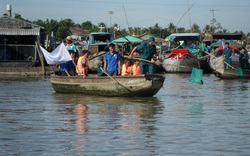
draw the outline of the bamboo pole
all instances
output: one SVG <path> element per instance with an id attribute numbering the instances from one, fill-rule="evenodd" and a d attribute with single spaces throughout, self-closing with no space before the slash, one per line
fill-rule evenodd
<path id="1" fill-rule="evenodd" d="M 191 67 L 181 65 L 177 65 L 164 63 L 157 61 L 156 61 L 153 63 L 149 60 L 144 59 L 140 58 L 130 58 L 132 59 L 138 59 L 138 60 L 146 62 L 157 65 L 164 65 L 175 66 L 183 68 L 191 69 Z M 124 56 L 124 58 L 129 58 L 128 56 Z"/>
<path id="2" fill-rule="evenodd" d="M 41 51 L 39 43 L 37 41 L 35 42 L 39 57 L 41 63 L 42 71 L 42 75 L 45 76 L 46 75 L 45 64 L 43 55 Z"/>

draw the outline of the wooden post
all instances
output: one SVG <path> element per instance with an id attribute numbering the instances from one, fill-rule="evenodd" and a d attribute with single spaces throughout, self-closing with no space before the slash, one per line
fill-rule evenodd
<path id="1" fill-rule="evenodd" d="M 49 35 L 46 35 L 46 45 L 45 46 L 47 50 L 48 48 L 49 42 L 48 44 L 49 40 Z"/>
<path id="2" fill-rule="evenodd" d="M 42 73 L 44 77 L 46 74 L 45 66 L 43 54 L 42 53 L 38 42 L 37 41 L 35 42 L 38 53 L 42 68 Z"/>

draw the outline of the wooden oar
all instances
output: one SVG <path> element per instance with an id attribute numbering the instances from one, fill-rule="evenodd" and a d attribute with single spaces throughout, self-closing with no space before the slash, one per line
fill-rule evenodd
<path id="1" fill-rule="evenodd" d="M 165 65 L 176 66 L 184 68 L 192 69 L 191 75 L 189 80 L 192 82 L 203 84 L 203 70 L 201 69 L 196 68 L 192 67 L 193 68 L 186 66 L 178 65 L 168 64 L 160 62 L 157 63 L 159 64 L 155 63 L 152 63 L 151 61 L 140 58 L 133 58 L 136 59 L 147 62 L 154 64 L 158 65 L 162 64 L 160 65 Z M 128 58 L 127 56 L 124 57 Z"/>
<path id="2" fill-rule="evenodd" d="M 103 53 L 101 52 L 100 54 L 93 56 L 87 60 L 91 60 L 105 54 L 105 52 Z"/>
<path id="3" fill-rule="evenodd" d="M 107 75 L 107 76 L 120 85 L 126 89 L 126 90 L 131 91 L 131 90 L 123 85 L 118 81 L 111 76 L 106 72 L 104 71 L 102 67 L 100 67 L 101 71 Z"/>
<path id="4" fill-rule="evenodd" d="M 223 62 L 233 69 L 235 70 L 237 69 L 226 62 L 224 60 Z M 212 57 L 217 59 L 218 58 L 213 55 L 207 52 L 205 53 Z"/>
<path id="5" fill-rule="evenodd" d="M 243 73 L 241 68 L 237 68 L 237 69 L 225 61 L 223 59 L 223 62 L 236 71 L 236 72 L 239 76 L 243 76 Z M 207 52 L 205 53 L 212 57 L 218 59 L 218 58 L 211 54 Z"/>
<path id="6" fill-rule="evenodd" d="M 164 63 L 158 61 L 154 63 L 153 63 L 150 61 L 145 59 L 139 58 L 131 58 L 134 59 L 138 59 L 138 60 L 150 63 L 157 65 L 164 65 L 175 66 L 184 68 L 191 69 L 191 67 L 181 65 L 177 65 Z M 130 58 L 128 56 L 124 56 L 126 58 Z"/>

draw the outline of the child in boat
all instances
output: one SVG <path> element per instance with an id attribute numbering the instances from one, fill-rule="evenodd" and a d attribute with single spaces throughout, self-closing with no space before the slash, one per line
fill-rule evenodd
<path id="1" fill-rule="evenodd" d="M 243 47 L 240 51 L 239 59 L 241 68 L 244 69 L 249 69 L 249 65 L 248 61 L 249 57 L 247 50 Z"/>
<path id="2" fill-rule="evenodd" d="M 134 64 L 132 68 L 133 74 L 133 76 L 140 75 L 140 68 L 139 63 L 139 59 L 135 59 L 135 60 Z"/>
<path id="3" fill-rule="evenodd" d="M 122 67 L 122 74 L 120 75 L 125 76 L 132 75 L 132 68 L 131 61 L 129 59 L 125 59 L 124 62 L 123 66 Z"/>
<path id="4" fill-rule="evenodd" d="M 65 62 L 59 65 L 58 67 L 59 71 L 59 75 L 62 76 L 73 76 L 71 72 L 70 73 L 71 68 L 72 70 L 73 64 L 72 60 Z"/>
<path id="5" fill-rule="evenodd" d="M 88 50 L 83 50 L 82 54 L 83 55 L 79 57 L 77 63 L 76 71 L 78 75 L 82 75 L 84 79 L 85 77 L 86 79 L 86 77 L 88 74 L 88 57 L 89 53 Z"/>
<path id="6" fill-rule="evenodd" d="M 73 60 L 68 62 L 69 66 L 69 73 L 71 76 L 75 76 L 76 74 L 76 68 L 75 64 L 77 63 L 75 59 L 75 52 L 71 50 L 68 50 L 72 59 Z"/>
<path id="7" fill-rule="evenodd" d="M 70 72 L 70 67 L 69 63 L 70 61 L 66 62 L 65 62 L 59 65 L 59 67 L 58 67 L 60 72 L 60 76 L 71 76 L 69 70 Z"/>
<path id="8" fill-rule="evenodd" d="M 104 74 L 103 71 L 100 69 L 105 67 L 104 66 L 103 56 L 99 56 L 98 59 L 99 63 L 97 65 L 97 72 L 98 76 L 106 76 L 105 72 Z"/>

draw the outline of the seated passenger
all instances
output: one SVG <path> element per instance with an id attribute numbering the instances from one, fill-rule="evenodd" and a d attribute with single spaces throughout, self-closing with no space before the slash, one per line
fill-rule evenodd
<path id="1" fill-rule="evenodd" d="M 70 50 L 69 51 L 70 55 L 72 59 L 73 60 L 68 62 L 69 66 L 69 72 L 71 76 L 75 76 L 76 74 L 76 68 L 75 63 L 76 65 L 75 58 L 75 52 L 74 52 Z"/>
<path id="2" fill-rule="evenodd" d="M 88 50 L 83 50 L 82 54 L 83 55 L 79 57 L 77 63 L 76 71 L 78 75 L 82 75 L 84 79 L 85 77 L 86 79 L 86 77 L 88 74 L 88 54 L 89 54 Z"/>
<path id="3" fill-rule="evenodd" d="M 124 62 L 123 66 L 122 67 L 122 71 L 121 75 L 124 76 L 132 75 L 132 68 L 131 61 L 129 59 L 125 59 Z"/>
<path id="4" fill-rule="evenodd" d="M 134 64 L 132 68 L 133 74 L 133 76 L 140 75 L 140 71 L 139 60 L 137 59 L 136 58 Z"/>
<path id="5" fill-rule="evenodd" d="M 58 66 L 60 67 L 58 67 L 60 72 L 60 76 L 71 76 L 69 70 L 70 72 L 70 67 L 69 62 L 73 62 L 72 61 L 68 61 L 68 62 L 63 63 Z"/>
<path id="6" fill-rule="evenodd" d="M 105 72 L 104 74 L 103 71 L 100 69 L 102 68 L 103 70 L 104 66 L 103 56 L 99 56 L 98 59 L 99 63 L 97 65 L 97 72 L 98 76 L 106 76 Z"/>

